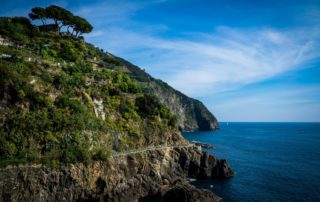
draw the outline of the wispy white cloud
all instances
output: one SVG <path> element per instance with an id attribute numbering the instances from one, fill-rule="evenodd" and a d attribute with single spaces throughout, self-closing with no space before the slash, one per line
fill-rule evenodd
<path id="1" fill-rule="evenodd" d="M 87 38 L 94 38 L 99 37 L 104 35 L 104 32 L 100 31 L 94 31 L 90 33 L 91 34 L 85 37 Z"/>
<path id="2" fill-rule="evenodd" d="M 276 88 L 266 88 L 247 91 L 233 92 L 226 93 L 222 96 L 215 96 L 220 98 L 218 101 L 208 104 L 209 109 L 214 112 L 220 121 L 295 121 L 320 121 L 320 105 L 318 95 L 319 90 L 320 92 L 320 87 L 316 85 L 312 86 L 279 86 Z"/>
<path id="3" fill-rule="evenodd" d="M 147 33 L 132 31 L 121 28 L 113 28 L 102 30 L 107 34 L 103 37 L 107 44 L 102 44 L 106 49 L 131 59 L 132 61 L 145 68 L 154 75 L 158 75 L 170 84 L 180 90 L 192 96 L 203 96 L 209 92 L 214 93 L 237 88 L 247 84 L 260 81 L 282 73 L 304 67 L 308 63 L 320 58 L 319 46 L 320 42 L 320 29 L 316 28 L 311 28 L 306 30 L 297 28 L 291 30 L 281 31 L 270 28 L 266 28 L 254 30 L 242 30 L 225 27 L 221 27 L 211 34 L 203 33 L 195 37 L 198 40 L 173 40 L 163 38 Z"/>

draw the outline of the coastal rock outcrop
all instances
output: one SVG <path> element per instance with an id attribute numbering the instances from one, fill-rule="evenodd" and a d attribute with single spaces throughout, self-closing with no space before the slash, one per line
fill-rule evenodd
<path id="1" fill-rule="evenodd" d="M 146 197 L 138 199 L 142 202 L 147 201 L 155 201 L 170 202 L 175 201 L 184 202 L 193 201 L 212 202 L 216 202 L 221 200 L 222 199 L 211 192 L 211 191 L 203 189 L 198 189 L 188 183 L 179 181 L 177 182 L 171 186 L 167 186 L 162 188 L 160 192 L 159 192 L 155 195 L 150 195 Z"/>
<path id="2" fill-rule="evenodd" d="M 147 151 L 140 154 L 119 156 L 115 158 L 111 158 L 109 162 L 94 162 L 87 164 L 73 164 L 67 167 L 51 168 L 40 164 L 13 166 L 9 166 L 0 169 L 0 201 L 140 201 L 154 197 L 162 201 L 193 201 L 196 199 L 202 201 L 219 201 L 220 197 L 216 196 L 211 192 L 207 190 L 200 190 L 191 185 L 186 181 L 187 177 L 193 177 L 202 179 L 209 178 L 213 179 L 218 178 L 227 178 L 232 176 L 232 172 L 225 160 L 221 160 L 207 153 L 203 153 L 192 147 L 193 148 L 182 148 Z"/>

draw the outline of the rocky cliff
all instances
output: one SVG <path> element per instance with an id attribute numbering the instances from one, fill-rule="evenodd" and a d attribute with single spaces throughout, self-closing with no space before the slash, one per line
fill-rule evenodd
<path id="1" fill-rule="evenodd" d="M 64 167 L 53 169 L 40 165 L 32 165 L 10 166 L 0 169 L 0 201 L 142 201 L 151 199 L 161 201 L 219 201 L 221 198 L 213 194 L 207 190 L 200 190 L 195 188 L 186 181 L 186 177 L 202 179 L 228 178 L 232 176 L 232 172 L 225 161 L 217 158 L 207 153 L 202 153 L 194 147 L 188 148 L 166 149 L 131 155 L 126 155 L 115 158 L 111 158 L 109 162 L 94 162 L 86 165 L 81 163 L 74 164 Z"/>
<path id="2" fill-rule="evenodd" d="M 132 64 L 131 63 L 120 58 L 115 57 L 110 54 L 107 55 L 120 61 L 121 64 L 123 64 L 119 70 L 123 70 L 123 67 L 127 67 L 124 69 L 131 74 L 134 79 L 142 83 L 145 87 L 145 92 L 153 94 L 157 96 L 163 104 L 167 106 L 177 117 L 180 130 L 186 131 L 205 130 L 214 130 L 219 128 L 218 122 L 214 115 L 209 111 L 201 101 L 191 98 L 173 88 L 166 83 L 161 80 L 152 77 L 139 67 Z"/>

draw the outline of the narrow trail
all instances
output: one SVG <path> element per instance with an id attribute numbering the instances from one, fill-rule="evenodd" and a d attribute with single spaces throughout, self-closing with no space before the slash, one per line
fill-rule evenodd
<path id="1" fill-rule="evenodd" d="M 124 156 L 132 154 L 142 153 L 148 151 L 163 150 L 167 149 L 184 148 L 188 148 L 196 146 L 193 144 L 189 144 L 187 145 L 177 145 L 169 146 L 163 145 L 155 146 L 151 146 L 139 149 L 132 150 L 121 152 L 112 153 L 112 157 Z"/>

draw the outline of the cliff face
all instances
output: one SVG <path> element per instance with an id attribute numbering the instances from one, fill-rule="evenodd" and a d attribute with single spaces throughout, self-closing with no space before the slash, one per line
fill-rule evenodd
<path id="1" fill-rule="evenodd" d="M 0 169 L 0 201 L 90 201 L 134 201 L 148 199 L 156 199 L 164 201 L 220 201 L 219 197 L 206 190 L 199 190 L 186 182 L 186 177 L 190 177 L 202 179 L 209 178 L 226 178 L 232 176 L 232 172 L 225 161 L 218 159 L 207 153 L 201 153 L 194 147 L 188 148 L 167 149 L 155 151 L 151 151 L 140 154 L 112 158 L 109 162 L 95 162 L 87 165 L 81 164 L 73 164 L 68 167 L 56 169 L 51 169 L 45 166 L 37 165 L 10 166 Z"/>
<path id="2" fill-rule="evenodd" d="M 214 115 L 205 107 L 203 103 L 198 100 L 191 98 L 176 90 L 170 86 L 166 83 L 158 79 L 155 79 L 145 72 L 138 67 L 120 58 L 116 58 L 124 64 L 134 79 L 144 84 L 146 92 L 156 95 L 164 105 L 166 105 L 170 110 L 173 113 L 177 116 L 180 130 L 186 131 L 205 130 L 214 130 L 219 128 L 218 122 Z"/>
<path id="3" fill-rule="evenodd" d="M 160 80 L 155 80 L 149 83 L 151 87 L 154 91 L 157 97 L 159 97 L 161 102 L 167 106 L 178 118 L 178 122 L 180 129 L 185 131 L 202 130 L 213 130 L 219 128 L 218 123 L 216 119 L 200 101 L 189 97 L 176 90 L 175 90 L 165 83 Z"/>

